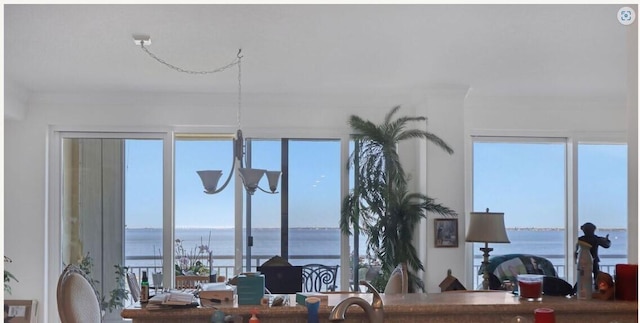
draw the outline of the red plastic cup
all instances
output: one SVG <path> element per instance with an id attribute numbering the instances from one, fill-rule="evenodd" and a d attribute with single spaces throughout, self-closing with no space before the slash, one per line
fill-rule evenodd
<path id="1" fill-rule="evenodd" d="M 555 314 L 553 309 L 549 308 L 538 308 L 534 310 L 534 323 L 555 323 Z"/>
<path id="2" fill-rule="evenodd" d="M 616 264 L 615 275 L 615 296 L 616 300 L 621 300 L 634 301 L 638 299 L 638 264 Z"/>

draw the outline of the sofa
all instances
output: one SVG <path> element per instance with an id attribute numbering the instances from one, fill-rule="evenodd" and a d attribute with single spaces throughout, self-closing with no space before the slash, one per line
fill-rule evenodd
<path id="1" fill-rule="evenodd" d="M 488 270 L 490 274 L 489 276 L 490 289 L 502 289 L 502 282 L 507 281 L 515 283 L 517 274 L 539 274 L 552 277 L 558 277 L 555 268 L 551 262 L 546 258 L 528 254 L 505 254 L 507 255 L 492 256 L 489 260 Z M 484 271 L 484 263 L 479 267 L 478 275 L 482 275 Z"/>
<path id="2" fill-rule="evenodd" d="M 567 296 L 575 293 L 575 288 L 563 279 L 558 277 L 554 265 L 547 259 L 543 257 L 527 254 L 508 254 L 504 255 L 490 257 L 488 266 L 489 272 L 489 289 L 496 290 L 504 289 L 503 282 L 508 281 L 516 285 L 516 276 L 520 274 L 537 274 L 544 275 L 543 286 L 543 293 L 546 295 Z M 484 264 L 479 267 L 478 275 L 482 275 L 484 271 Z"/>

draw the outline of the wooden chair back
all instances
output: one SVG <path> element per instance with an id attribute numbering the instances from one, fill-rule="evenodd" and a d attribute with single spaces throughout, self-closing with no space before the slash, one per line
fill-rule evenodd
<path id="1" fill-rule="evenodd" d="M 209 277 L 207 276 L 185 275 L 187 276 L 175 276 L 175 289 L 196 289 L 200 284 L 209 282 Z"/>

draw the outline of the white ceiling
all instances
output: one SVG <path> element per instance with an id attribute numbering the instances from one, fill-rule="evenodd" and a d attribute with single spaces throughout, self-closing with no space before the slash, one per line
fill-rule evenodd
<path id="1" fill-rule="evenodd" d="M 626 34 L 629 28 L 620 24 L 615 17 L 620 5 L 235 5 L 5 5 L 5 80 L 32 93 L 56 91 L 69 92 L 105 91 L 162 92 L 232 92 L 237 90 L 237 69 L 205 76 L 188 75 L 171 70 L 153 60 L 133 43 L 132 34 L 149 34 L 152 40 L 149 50 L 168 62 L 184 68 L 198 70 L 214 69 L 233 61 L 239 48 L 243 51 L 242 76 L 243 92 L 291 94 L 353 93 L 405 89 L 418 89 L 440 84 L 472 87 L 474 95 L 624 95 L 626 88 Z"/>

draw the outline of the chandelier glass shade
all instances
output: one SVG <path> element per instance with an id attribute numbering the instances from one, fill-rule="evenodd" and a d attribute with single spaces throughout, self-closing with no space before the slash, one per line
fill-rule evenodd
<path id="1" fill-rule="evenodd" d="M 263 169 L 248 168 L 244 167 L 244 141 L 241 130 L 239 129 L 234 140 L 234 144 L 233 163 L 229 175 L 221 187 L 217 188 L 223 173 L 221 170 L 201 170 L 197 171 L 204 188 L 204 193 L 209 194 L 215 194 L 220 192 L 226 188 L 236 168 L 236 163 L 239 163 L 238 173 L 248 194 L 253 195 L 258 188 L 262 192 L 273 194 L 277 193 L 277 189 L 278 183 L 281 173 L 280 171 L 271 171 Z M 269 185 L 269 190 L 266 190 L 259 186 L 260 181 L 265 174 Z"/>

